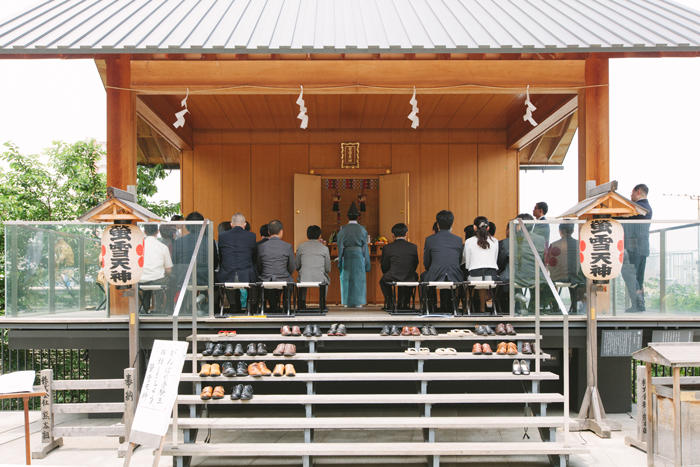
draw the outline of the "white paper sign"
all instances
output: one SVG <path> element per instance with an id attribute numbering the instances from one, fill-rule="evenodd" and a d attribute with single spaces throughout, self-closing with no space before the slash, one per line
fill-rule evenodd
<path id="1" fill-rule="evenodd" d="M 130 434 L 130 442 L 143 445 L 147 447 L 158 448 L 160 444 L 160 440 L 167 432 L 174 404 L 177 396 L 180 377 L 184 363 L 188 345 L 186 342 L 177 342 L 161 340 L 155 340 L 141 390 Z"/>
<path id="2" fill-rule="evenodd" d="M 585 277 L 594 280 L 607 280 L 614 279 L 620 274 L 624 258 L 624 230 L 620 223 L 612 219 L 592 219 L 582 226 L 580 232 L 580 260 L 582 271 Z"/>
<path id="3" fill-rule="evenodd" d="M 137 283 L 140 279 L 144 262 L 145 235 L 137 225 L 116 224 L 105 227 L 102 235 L 100 260 L 102 269 L 106 279 L 111 285 L 131 285 Z"/>
<path id="4" fill-rule="evenodd" d="M 5 394 L 21 392 L 33 392 L 33 384 L 36 376 L 34 371 L 19 371 L 0 376 L 0 394 Z"/>

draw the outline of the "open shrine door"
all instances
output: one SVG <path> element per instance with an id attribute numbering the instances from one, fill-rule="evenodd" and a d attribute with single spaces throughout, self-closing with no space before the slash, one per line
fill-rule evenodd
<path id="1" fill-rule="evenodd" d="M 397 174 L 384 175 L 379 177 L 379 235 L 384 236 L 391 241 L 391 228 L 397 223 L 402 223 L 409 224 L 409 173 L 399 173 Z"/>
<path id="2" fill-rule="evenodd" d="M 313 175 L 299 174 L 294 174 L 294 249 L 297 249 L 298 245 L 306 241 L 306 230 L 309 225 L 322 225 L 321 181 L 321 177 Z"/>

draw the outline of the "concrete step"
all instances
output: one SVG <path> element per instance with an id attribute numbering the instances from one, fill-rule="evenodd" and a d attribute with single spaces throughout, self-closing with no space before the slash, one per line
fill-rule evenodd
<path id="1" fill-rule="evenodd" d="M 216 334 L 198 334 L 196 339 L 200 342 L 231 342 L 242 343 L 275 341 L 280 342 L 308 342 L 312 341 L 320 342 L 365 341 L 385 341 L 389 342 L 416 341 L 427 342 L 436 341 L 533 341 L 537 336 L 532 333 L 521 333 L 514 335 L 504 335 L 482 336 L 475 335 L 461 336 L 449 335 L 442 333 L 437 336 L 382 336 L 378 334 L 362 333 L 354 333 L 344 336 L 329 336 L 325 334 L 318 337 L 290 336 L 283 336 L 279 334 L 238 334 L 234 336 L 220 336 Z M 192 335 L 188 335 L 187 341 L 192 341 Z"/>
<path id="2" fill-rule="evenodd" d="M 274 356 L 271 352 L 263 356 L 221 356 L 217 357 L 209 356 L 204 356 L 200 353 L 196 354 L 196 358 L 201 361 L 292 361 L 296 360 L 303 361 L 333 360 L 337 361 L 344 360 L 437 360 L 445 361 L 454 360 L 481 360 L 485 359 L 500 360 L 527 359 L 534 359 L 535 355 L 531 354 L 527 355 L 520 353 L 513 355 L 499 355 L 495 353 L 490 355 L 476 354 L 469 352 L 459 352 L 449 355 L 442 355 L 432 352 L 424 354 L 408 354 L 404 352 L 330 352 L 298 353 L 293 356 Z M 541 359 L 550 359 L 549 354 L 541 353 Z M 193 354 L 187 354 L 186 359 L 192 360 Z"/>

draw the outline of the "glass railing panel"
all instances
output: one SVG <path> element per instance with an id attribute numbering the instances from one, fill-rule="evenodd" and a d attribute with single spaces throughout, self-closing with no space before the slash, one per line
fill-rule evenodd
<path id="1" fill-rule="evenodd" d="M 213 278 L 215 263 L 214 259 L 215 255 L 211 227 L 211 223 L 207 224 L 202 243 L 196 255 L 196 287 L 191 279 L 183 290 L 183 284 L 188 266 L 193 255 L 198 235 L 205 224 L 198 221 L 182 221 L 178 222 L 148 223 L 138 224 L 146 234 L 146 243 L 153 242 L 154 251 L 158 251 L 159 261 L 153 260 L 151 266 L 144 269 L 145 274 L 139 283 L 139 312 L 141 316 L 172 316 L 179 294 L 184 291 L 185 295 L 179 316 L 191 316 L 193 306 L 192 293 L 195 293 L 195 305 L 198 316 L 209 316 L 213 311 Z M 169 255 L 170 271 L 164 271 L 162 255 Z M 146 259 L 146 266 L 150 262 Z"/>
<path id="2" fill-rule="evenodd" d="M 108 315 L 106 293 L 99 267 L 100 242 L 103 226 L 99 224 L 81 223 L 5 223 L 5 274 L 6 315 L 18 317 L 38 316 L 55 314 L 63 316 L 88 317 L 104 317 Z"/>

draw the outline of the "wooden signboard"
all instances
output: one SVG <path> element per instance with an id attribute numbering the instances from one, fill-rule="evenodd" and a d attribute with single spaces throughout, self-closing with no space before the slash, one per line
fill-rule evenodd
<path id="1" fill-rule="evenodd" d="M 654 330 L 652 333 L 652 337 L 651 342 L 693 342 L 694 338 L 694 330 Z"/>
<path id="2" fill-rule="evenodd" d="M 642 329 L 637 330 L 602 330 L 602 336 L 600 357 L 628 357 L 634 352 L 642 348 Z"/>

